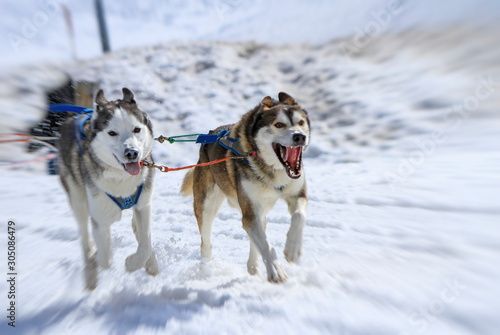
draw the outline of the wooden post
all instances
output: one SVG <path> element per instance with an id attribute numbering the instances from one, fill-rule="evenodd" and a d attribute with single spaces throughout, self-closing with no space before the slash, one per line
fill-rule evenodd
<path id="1" fill-rule="evenodd" d="M 65 21 L 66 27 L 68 32 L 68 36 L 70 45 L 71 53 L 73 60 L 77 59 L 76 53 L 75 38 L 73 21 L 71 12 L 68 7 L 64 4 L 60 4 L 61 7 Z"/>
<path id="2" fill-rule="evenodd" d="M 98 83 L 92 82 L 85 82 L 77 82 L 76 88 L 76 92 L 75 105 L 80 106 L 86 107 L 92 109 L 94 108 L 94 94 L 96 93 L 100 86 Z"/>
<path id="3" fill-rule="evenodd" d="M 102 49 L 104 53 L 110 52 L 110 46 L 107 28 L 102 0 L 96 0 L 94 1 L 96 10 L 97 18 L 98 23 Z"/>

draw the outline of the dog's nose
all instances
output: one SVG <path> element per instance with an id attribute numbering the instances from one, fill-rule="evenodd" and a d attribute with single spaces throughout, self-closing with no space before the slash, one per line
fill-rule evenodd
<path id="1" fill-rule="evenodd" d="M 137 159 L 138 155 L 138 150 L 130 148 L 126 148 L 124 153 L 126 158 L 130 160 L 134 160 Z"/>
<path id="2" fill-rule="evenodd" d="M 300 133 L 296 133 L 295 135 L 294 133 L 292 138 L 295 144 L 300 145 L 304 145 L 306 140 L 306 135 Z"/>

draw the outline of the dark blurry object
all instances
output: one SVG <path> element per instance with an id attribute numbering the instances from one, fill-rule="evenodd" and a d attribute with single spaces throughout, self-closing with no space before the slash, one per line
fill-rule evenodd
<path id="1" fill-rule="evenodd" d="M 30 129 L 29 134 L 33 136 L 44 137 L 60 137 L 60 129 L 68 117 L 72 117 L 76 113 L 68 112 L 50 112 L 49 104 L 68 104 L 81 106 L 89 108 L 93 108 L 93 100 L 94 92 L 99 89 L 99 84 L 90 82 L 78 82 L 75 88 L 72 81 L 69 77 L 65 84 L 47 93 L 47 115 L 38 125 Z M 57 158 L 53 158 L 48 161 L 48 173 L 51 175 L 58 175 L 57 162 Z M 34 152 L 44 146 L 35 142 L 28 145 L 28 152 Z M 48 140 L 44 142 L 56 146 L 56 140 Z M 53 150 L 49 153 L 55 153 Z"/>
<path id="2" fill-rule="evenodd" d="M 68 78 L 65 84 L 47 93 L 47 116 L 37 125 L 29 130 L 29 134 L 33 136 L 46 137 L 58 137 L 60 128 L 69 115 L 68 113 L 55 113 L 49 111 L 48 105 L 57 103 L 74 104 L 75 102 L 75 90 L 71 78 Z M 33 152 L 44 146 L 37 143 L 30 143 L 28 146 L 28 152 Z M 56 145 L 56 140 L 48 140 L 46 142 L 54 146 Z"/>
<path id="3" fill-rule="evenodd" d="M 48 174 L 51 175 L 59 175 L 58 162 L 57 156 L 54 158 L 50 158 L 47 163 Z M 54 151 L 50 151 L 50 154 L 57 153 Z"/>
<path id="4" fill-rule="evenodd" d="M 98 23 L 102 49 L 104 53 L 108 53 L 110 50 L 110 46 L 107 29 L 103 5 L 101 0 L 96 0 L 94 1 L 95 5 L 97 18 Z"/>

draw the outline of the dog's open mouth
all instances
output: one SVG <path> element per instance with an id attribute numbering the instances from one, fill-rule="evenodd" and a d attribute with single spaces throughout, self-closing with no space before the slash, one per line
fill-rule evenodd
<path id="1" fill-rule="evenodd" d="M 278 158 L 283 165 L 289 177 L 293 179 L 297 179 L 301 176 L 302 160 L 302 146 L 285 147 L 277 143 L 273 143 L 273 147 L 276 153 Z"/>
<path id="2" fill-rule="evenodd" d="M 136 175 L 140 173 L 141 167 L 140 162 L 132 162 L 128 163 L 122 163 L 123 167 L 124 167 L 125 171 L 132 175 Z"/>

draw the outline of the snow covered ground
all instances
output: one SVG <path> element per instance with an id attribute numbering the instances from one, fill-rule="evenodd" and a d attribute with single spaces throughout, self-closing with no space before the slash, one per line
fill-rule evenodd
<path id="1" fill-rule="evenodd" d="M 213 226 L 213 262 L 199 264 L 199 237 L 190 199 L 178 195 L 183 172 L 157 173 L 153 209 L 152 239 L 162 273 L 153 278 L 142 271 L 126 273 L 123 260 L 137 248 L 130 226 L 131 213 L 125 211 L 123 219 L 112 227 L 113 263 L 110 269 L 100 272 L 98 289 L 90 293 L 83 289 L 81 256 L 76 225 L 57 177 L 46 175 L 44 162 L 12 169 L 3 164 L 0 176 L 3 231 L 9 219 L 16 223 L 18 280 L 16 329 L 7 326 L 5 315 L 0 326 L 1 334 L 304 334 L 496 334 L 500 326 L 498 318 L 500 267 L 499 221 L 500 207 L 500 115 L 500 58 L 498 26 L 456 23 L 442 27 L 429 25 L 408 31 L 382 31 L 365 41 L 346 31 L 344 38 L 326 30 L 309 45 L 305 34 L 296 40 L 268 40 L 262 30 L 249 31 L 248 24 L 237 30 L 234 22 L 212 26 L 213 33 L 201 36 L 200 14 L 193 5 L 185 16 L 171 22 L 185 22 L 186 31 L 179 28 L 180 41 L 119 50 L 109 55 L 49 66 L 41 64 L 12 69 L 1 77 L 0 133 L 21 130 L 43 110 L 43 89 L 62 79 L 62 68 L 76 79 L 99 81 L 110 99 L 118 98 L 121 87 L 129 87 L 153 120 L 155 135 L 174 135 L 208 131 L 219 125 L 235 121 L 267 95 L 276 96 L 280 90 L 291 94 L 311 113 L 313 136 L 304 160 L 310 199 L 302 262 L 288 265 L 282 255 L 290 217 L 282 202 L 268 216 L 268 234 L 289 276 L 287 283 L 273 286 L 262 277 L 251 277 L 245 272 L 249 242 L 236 211 L 224 205 Z M 155 161 L 170 166 L 190 165 L 198 159 L 196 144 L 155 144 Z M 260 1 L 251 12 L 246 5 L 219 7 L 219 14 L 229 12 L 241 20 L 265 11 Z M 32 158 L 20 145 L 1 145 L 0 157 L 14 161 Z M 318 0 L 309 5 L 326 28 L 328 2 Z M 6 277 L 0 281 L 0 309 L 8 308 Z M 7 250 L 7 234 L 0 233 L 0 249 Z M 358 13 L 361 30 L 371 20 Z M 114 20 L 124 23 L 123 17 L 139 11 L 125 11 Z M 454 7 L 454 12 L 467 11 L 467 5 Z M 273 11 L 279 10 L 278 2 L 271 3 Z"/>
<path id="2" fill-rule="evenodd" d="M 170 41 L 198 41 L 202 40 L 231 41 L 256 41 L 270 43 L 295 43 L 300 42 L 323 43 L 335 38 L 365 35 L 372 36 L 414 27 L 443 27 L 457 22 L 470 21 L 482 24 L 496 22 L 500 12 L 500 2 L 493 0 L 442 0 L 438 2 L 431 0 L 347 0 L 340 1 L 328 0 L 204 0 L 192 1 L 178 0 L 146 1 L 124 0 L 102 0 L 108 20 L 108 28 L 112 50 L 117 50 L 134 46 L 150 45 Z M 58 62 L 97 56 L 101 53 L 93 1 L 59 0 L 28 0 L 18 1 L 0 0 L 3 15 L 0 21 L 0 68 L 28 62 Z M 68 31 L 63 9 L 68 11 L 72 24 L 72 32 Z M 74 36 L 74 56 L 70 36 Z"/>

